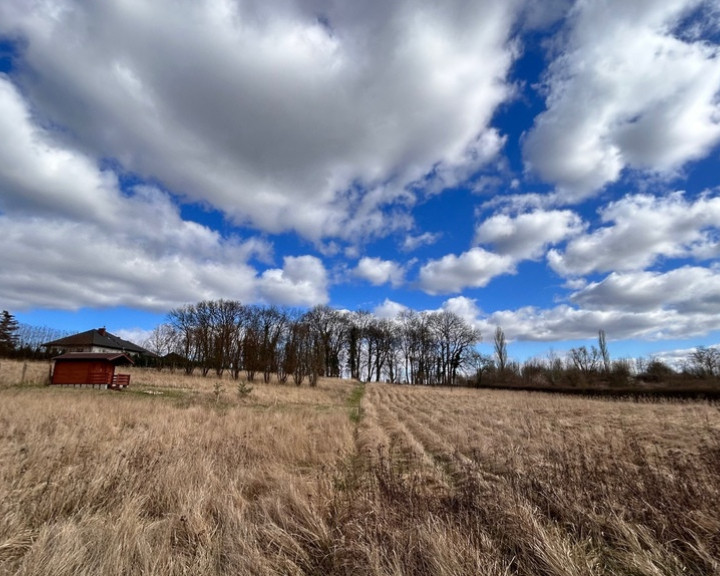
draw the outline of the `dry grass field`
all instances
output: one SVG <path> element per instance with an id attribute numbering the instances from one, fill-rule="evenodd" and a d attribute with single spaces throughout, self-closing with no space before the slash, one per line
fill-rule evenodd
<path id="1" fill-rule="evenodd" d="M 509 391 L 418 388 L 321 379 L 319 387 L 253 383 L 250 394 L 239 395 L 234 381 L 132 369 L 132 386 L 123 392 L 44 387 L 48 365 L 4 361 L 0 361 L 0 575 L 182 574 L 443 575 L 630 575 L 720 574 L 720 411 L 716 405 L 700 402 L 634 402 Z"/>

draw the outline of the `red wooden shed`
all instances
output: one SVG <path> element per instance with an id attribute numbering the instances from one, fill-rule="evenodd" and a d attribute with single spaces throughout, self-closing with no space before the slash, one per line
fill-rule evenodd
<path id="1" fill-rule="evenodd" d="M 132 365 L 133 361 L 129 356 L 123 353 L 67 353 L 53 358 L 54 363 L 51 378 L 51 385 L 91 386 L 90 387 L 121 389 L 129 385 L 130 381 L 130 375 L 124 374 L 115 374 L 115 366 Z"/>

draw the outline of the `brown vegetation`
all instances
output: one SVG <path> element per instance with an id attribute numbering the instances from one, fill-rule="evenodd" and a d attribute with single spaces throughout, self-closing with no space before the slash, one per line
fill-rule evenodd
<path id="1" fill-rule="evenodd" d="M 402 573 L 465 574 L 720 574 L 720 413 L 716 406 L 701 403 L 623 402 L 525 392 L 409 388 L 369 385 L 358 442 L 371 463 L 368 474 L 374 483 L 352 515 L 368 520 L 355 528 L 354 540 L 363 540 L 387 560 L 383 573 L 392 573 L 392 565 L 402 565 Z"/>
<path id="2" fill-rule="evenodd" d="M 239 394 L 233 379 L 205 378 L 133 369 L 131 389 L 119 392 L 41 386 L 48 364 L 28 365 L 25 384 L 19 385 L 23 364 L 3 360 L 0 366 L 0 574 L 397 574 L 521 574 L 525 575 L 614 574 L 719 574 L 720 566 L 720 412 L 714 404 L 699 402 L 628 402 L 506 391 L 415 387 L 321 379 L 316 388 L 254 382 L 250 394 Z"/>

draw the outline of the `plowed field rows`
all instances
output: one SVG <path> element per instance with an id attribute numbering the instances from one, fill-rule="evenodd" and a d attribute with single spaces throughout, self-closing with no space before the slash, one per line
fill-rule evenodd
<path id="1" fill-rule="evenodd" d="M 720 574 L 720 409 L 704 402 L 628 402 L 516 392 L 421 388 L 368 384 L 357 441 L 369 487 L 364 488 L 373 504 L 373 530 L 383 529 L 375 545 L 392 542 L 396 556 L 403 549 L 402 566 L 417 563 L 430 573 L 465 574 Z"/>

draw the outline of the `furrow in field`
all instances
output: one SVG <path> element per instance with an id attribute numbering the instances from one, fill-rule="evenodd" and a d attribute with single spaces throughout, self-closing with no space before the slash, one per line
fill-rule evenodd
<path id="1" fill-rule="evenodd" d="M 471 474 L 474 481 L 482 481 L 485 476 L 479 476 L 474 463 L 471 459 L 458 451 L 452 442 L 448 438 L 446 425 L 439 425 L 430 418 L 425 411 L 427 405 L 424 401 L 426 396 L 413 395 L 411 401 L 398 402 L 398 404 L 386 403 L 385 408 L 391 415 L 392 421 L 397 422 L 396 427 L 402 427 L 412 443 L 421 447 L 427 461 L 431 461 L 444 480 L 457 488 L 466 482 Z M 438 406 L 436 410 L 440 418 L 449 422 L 447 406 Z M 410 396 L 405 395 L 403 400 L 407 400 Z M 385 400 L 389 399 L 389 395 L 385 395 Z"/>
<path id="2" fill-rule="evenodd" d="M 405 477 L 412 477 L 413 482 L 421 481 L 428 486 L 435 486 L 442 483 L 442 476 L 436 468 L 434 460 L 421 443 L 412 435 L 398 418 L 396 412 L 391 409 L 392 401 L 387 393 L 376 385 L 368 388 L 365 405 L 364 442 L 363 446 L 364 456 L 372 466 L 392 467 L 393 471 Z"/>
<path id="3" fill-rule="evenodd" d="M 487 414 L 482 414 L 479 408 L 472 406 L 472 401 L 477 404 L 477 394 L 470 398 L 455 397 L 454 391 L 449 395 L 433 394 L 437 390 L 429 389 L 418 389 L 402 395 L 397 404 L 388 404 L 388 408 L 394 412 L 396 417 L 421 444 L 439 466 L 457 482 L 466 482 L 471 475 L 473 481 L 481 482 L 496 481 L 510 473 L 509 459 L 515 458 L 512 450 L 498 450 L 494 442 L 487 442 L 491 435 L 481 433 L 492 427 L 492 417 Z M 498 454 L 504 455 L 502 460 L 498 460 Z"/>

